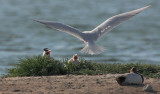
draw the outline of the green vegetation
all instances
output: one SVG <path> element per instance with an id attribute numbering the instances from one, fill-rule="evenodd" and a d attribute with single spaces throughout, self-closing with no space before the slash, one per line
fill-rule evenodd
<path id="1" fill-rule="evenodd" d="M 96 63 L 92 61 L 87 61 L 83 59 L 80 59 L 80 63 L 81 62 L 79 65 L 75 65 L 67 62 L 69 60 L 65 59 L 60 61 L 61 60 L 56 60 L 52 58 L 47 57 L 43 57 L 39 55 L 40 56 L 28 57 L 19 60 L 18 64 L 15 64 L 14 68 L 9 69 L 8 71 L 8 75 L 4 75 L 4 77 L 8 77 L 23 76 L 43 76 L 56 75 L 75 74 L 85 75 L 84 74 L 92 75 L 112 73 L 127 73 L 132 67 L 136 67 L 137 71 L 142 74 L 146 77 L 160 78 L 160 65 L 145 64 L 137 63 L 120 64 L 120 63 L 109 64 L 105 63 Z"/>
<path id="2" fill-rule="evenodd" d="M 39 55 L 40 56 L 28 57 L 24 58 L 26 59 L 20 59 L 18 63 L 19 64 L 15 64 L 15 68 L 12 68 L 8 70 L 8 75 L 6 75 L 10 77 L 14 76 L 12 77 L 17 76 L 40 76 L 44 75 L 42 76 L 52 75 L 65 74 L 65 70 L 63 66 L 62 66 L 60 61 L 53 59 L 50 58 L 46 56 L 47 57 L 43 57 Z"/>

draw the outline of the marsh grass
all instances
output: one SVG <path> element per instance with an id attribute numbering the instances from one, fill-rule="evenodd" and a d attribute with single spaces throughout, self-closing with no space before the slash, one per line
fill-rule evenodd
<path id="1" fill-rule="evenodd" d="M 114 73 L 128 73 L 132 67 L 136 67 L 137 71 L 147 77 L 160 78 L 160 65 L 147 64 L 137 63 L 131 63 L 125 64 L 115 63 L 111 64 L 105 63 L 98 63 L 91 61 L 87 61 L 82 58 L 80 60 L 81 64 L 77 65 L 71 63 L 67 63 L 68 59 L 58 60 L 56 60 L 52 58 L 47 57 L 43 57 L 41 55 L 30 57 L 26 57 L 23 59 L 19 59 L 19 63 L 15 64 L 14 68 L 9 69 L 8 71 L 8 75 L 4 75 L 3 77 L 7 77 L 24 76 L 40 76 L 59 75 L 72 74 L 87 75 L 98 75 L 110 73 L 116 74 Z"/>

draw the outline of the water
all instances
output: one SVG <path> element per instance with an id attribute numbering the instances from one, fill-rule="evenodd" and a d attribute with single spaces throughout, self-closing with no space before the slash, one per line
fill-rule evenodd
<path id="1" fill-rule="evenodd" d="M 43 50 L 41 49 L 47 47 L 53 50 L 51 54 L 54 58 L 59 59 L 70 57 L 75 53 L 84 58 L 88 60 L 93 60 L 98 62 L 117 63 L 139 62 L 146 63 L 155 64 L 159 64 L 160 60 L 160 25 L 160 15 L 159 11 L 160 7 L 160 0 L 152 1 L 154 0 L 122 0 L 120 1 L 114 0 L 55 0 L 1 0 L 0 3 L 0 75 L 5 74 L 8 68 L 11 68 L 17 61 L 18 63 L 18 58 L 22 58 L 26 56 L 31 56 L 35 55 L 42 54 Z M 152 7 L 139 14 L 135 17 L 128 21 L 124 23 L 99 39 L 96 43 L 107 48 L 107 50 L 99 55 L 92 56 L 83 54 L 78 51 L 85 46 L 80 40 L 68 34 L 54 30 L 48 28 L 43 25 L 33 21 L 32 19 L 36 19 L 56 21 L 71 25 L 72 26 L 77 28 L 82 31 L 87 30 L 91 30 L 111 16 L 149 5 L 152 4 Z"/>

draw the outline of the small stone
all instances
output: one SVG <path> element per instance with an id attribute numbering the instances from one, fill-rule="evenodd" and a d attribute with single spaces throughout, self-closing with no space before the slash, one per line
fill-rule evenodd
<path id="1" fill-rule="evenodd" d="M 14 92 L 20 92 L 22 90 L 16 89 L 14 90 L 12 91 Z"/>
<path id="2" fill-rule="evenodd" d="M 151 85 L 149 84 L 148 84 L 144 86 L 143 89 L 144 91 L 148 92 L 152 92 L 153 90 Z"/>

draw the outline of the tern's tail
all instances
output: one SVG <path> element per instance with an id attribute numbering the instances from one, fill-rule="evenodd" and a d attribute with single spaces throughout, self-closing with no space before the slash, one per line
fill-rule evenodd
<path id="1" fill-rule="evenodd" d="M 95 44 L 95 43 L 91 44 L 87 44 L 80 52 L 93 55 L 94 54 L 98 54 L 102 53 L 105 49 L 105 48 Z"/>

